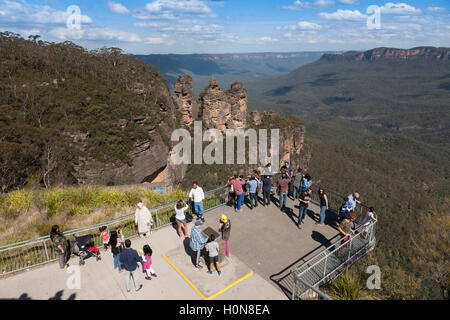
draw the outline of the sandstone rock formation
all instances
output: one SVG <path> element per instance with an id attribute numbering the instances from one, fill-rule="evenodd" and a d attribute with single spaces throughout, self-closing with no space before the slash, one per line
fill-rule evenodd
<path id="1" fill-rule="evenodd" d="M 223 132 L 227 129 L 231 129 L 246 128 L 247 124 L 247 102 L 248 100 L 247 91 L 242 83 L 237 82 L 233 83 L 230 89 L 226 92 L 222 91 L 218 82 L 215 78 L 211 78 L 209 86 L 202 92 L 200 99 L 201 103 L 203 123 L 204 123 L 206 128 L 216 128 Z"/>
<path id="2" fill-rule="evenodd" d="M 194 121 L 197 120 L 199 109 L 199 103 L 194 94 L 192 83 L 192 77 L 188 75 L 181 75 L 175 83 L 174 86 L 174 90 L 175 100 L 179 107 L 180 111 L 182 115 L 182 120 L 185 126 L 191 127 Z"/>

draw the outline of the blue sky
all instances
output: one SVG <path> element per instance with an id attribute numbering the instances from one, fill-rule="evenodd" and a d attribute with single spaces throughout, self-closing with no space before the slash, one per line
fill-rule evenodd
<path id="1" fill-rule="evenodd" d="M 69 40 L 90 49 L 105 47 L 120 47 L 126 52 L 139 54 L 160 53 L 224 53 L 347 50 L 363 50 L 383 46 L 406 48 L 418 46 L 450 46 L 450 0 L 409 0 L 405 1 L 351 0 L 151 0 L 142 1 L 102 0 L 0 0 L 0 30 L 15 32 L 27 37 L 31 34 L 39 34 L 43 40 L 59 42 Z M 367 19 L 373 14 L 366 11 L 371 4 L 380 7 L 380 29 L 367 28 Z M 73 4 L 80 8 L 79 28 L 74 29 L 67 26 L 67 21 L 75 21 L 66 10 Z"/>

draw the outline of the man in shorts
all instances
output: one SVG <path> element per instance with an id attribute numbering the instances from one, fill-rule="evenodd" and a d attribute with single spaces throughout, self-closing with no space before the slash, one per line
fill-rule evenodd
<path id="1" fill-rule="evenodd" d="M 221 270 L 220 265 L 218 260 L 219 256 L 219 245 L 218 243 L 214 241 L 216 236 L 212 235 L 210 236 L 210 240 L 205 246 L 205 248 L 209 255 L 209 259 L 210 265 L 209 269 L 207 273 L 209 274 L 213 274 L 212 270 L 213 266 L 213 262 L 216 266 L 216 268 L 220 277 L 221 273 Z"/>

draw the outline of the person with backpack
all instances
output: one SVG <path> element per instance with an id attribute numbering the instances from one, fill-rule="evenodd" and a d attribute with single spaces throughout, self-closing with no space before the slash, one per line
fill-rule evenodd
<path id="1" fill-rule="evenodd" d="M 228 198 L 229 198 L 228 203 L 229 206 L 234 207 L 235 205 L 236 197 L 236 193 L 235 195 L 233 184 L 229 185 L 227 183 L 228 189 L 229 187 Z M 236 176 L 231 176 L 228 181 L 228 183 L 229 183 L 234 180 Z"/>
<path id="2" fill-rule="evenodd" d="M 349 218 L 348 217 L 352 212 L 353 214 L 353 208 L 352 204 L 349 200 L 347 196 L 346 198 L 345 196 L 343 205 L 340 208 L 338 214 L 338 220 L 339 224 L 343 219 Z"/>
<path id="3" fill-rule="evenodd" d="M 229 257 L 229 248 L 228 243 L 231 231 L 231 220 L 227 218 L 227 216 L 226 215 L 222 215 L 220 221 L 219 230 L 218 230 L 222 235 L 222 239 L 224 240 L 225 244 L 225 253 L 226 257 Z"/>

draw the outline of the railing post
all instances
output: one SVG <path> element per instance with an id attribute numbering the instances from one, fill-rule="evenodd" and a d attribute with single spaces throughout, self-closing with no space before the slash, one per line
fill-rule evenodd
<path id="1" fill-rule="evenodd" d="M 292 273 L 294 277 L 294 281 L 292 293 L 292 300 L 295 300 L 295 292 L 296 288 L 297 278 L 294 271 L 293 273 L 292 271 Z"/>
<path id="2" fill-rule="evenodd" d="M 158 211 L 159 210 L 155 209 L 156 226 L 159 227 L 160 225 L 159 217 L 158 215 Z"/>
<path id="3" fill-rule="evenodd" d="M 47 241 L 43 240 L 43 243 L 45 251 L 47 261 L 50 261 L 47 247 L 46 242 Z"/>
<path id="4" fill-rule="evenodd" d="M 347 261 L 350 260 L 351 255 L 351 251 L 353 238 L 351 235 L 350 238 L 349 242 L 350 242 L 349 248 L 349 252 L 348 256 Z"/>

